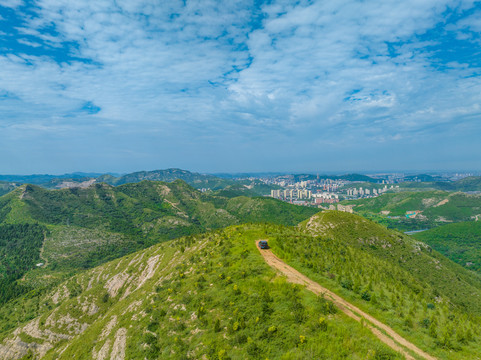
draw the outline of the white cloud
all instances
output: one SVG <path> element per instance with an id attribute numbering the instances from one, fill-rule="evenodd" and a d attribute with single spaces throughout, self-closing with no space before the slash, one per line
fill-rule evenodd
<path id="1" fill-rule="evenodd" d="M 221 2 L 210 0 L 160 2 L 117 0 L 100 0 L 93 2 L 58 0 L 38 0 L 38 17 L 24 14 L 24 24 L 16 26 L 21 35 L 19 42 L 31 46 L 39 45 L 57 52 L 58 57 L 15 53 L 0 55 L 0 91 L 10 94 L 10 100 L 3 100 L 0 111 L 9 114 L 9 120 L 0 120 L 4 130 L 35 129 L 53 134 L 75 128 L 84 129 L 95 124 L 114 133 L 156 134 L 166 142 L 175 137 L 189 138 L 191 142 L 232 140 L 231 145 L 264 137 L 269 143 L 275 137 L 309 138 L 320 132 L 342 143 L 369 139 L 407 141 L 426 134 L 426 126 L 468 121 L 479 113 L 481 82 L 467 66 L 453 62 L 447 70 L 439 71 L 433 65 L 428 48 L 440 39 L 419 40 L 420 36 L 444 21 L 445 12 L 466 10 L 475 5 L 472 1 L 450 0 L 368 1 L 278 1 L 257 10 L 264 15 L 253 28 L 253 5 L 248 1 Z M 474 14 L 457 23 L 451 32 L 476 31 L 478 15 Z M 88 102 L 102 109 L 97 114 L 90 114 L 83 108 Z M 3 3 L 18 7 L 22 2 L 8 1 Z"/>
<path id="2" fill-rule="evenodd" d="M 24 4 L 23 0 L 0 0 L 0 6 L 5 7 L 12 8 L 14 9 L 19 7 Z"/>

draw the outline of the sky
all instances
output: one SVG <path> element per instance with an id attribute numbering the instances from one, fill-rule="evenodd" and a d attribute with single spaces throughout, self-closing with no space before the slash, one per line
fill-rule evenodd
<path id="1" fill-rule="evenodd" d="M 0 0 L 0 174 L 64 173 L 78 171 L 121 173 L 174 167 L 203 172 L 294 171 L 481 170 L 481 2 L 465 0 L 338 0 L 334 1 L 188 0 Z"/>

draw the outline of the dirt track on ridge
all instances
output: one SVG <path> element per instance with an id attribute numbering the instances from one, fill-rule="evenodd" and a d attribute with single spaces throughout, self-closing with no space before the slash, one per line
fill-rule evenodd
<path id="1" fill-rule="evenodd" d="M 279 271 L 286 276 L 288 281 L 294 283 L 303 285 L 309 290 L 318 295 L 323 295 L 334 303 L 334 305 L 347 315 L 357 321 L 365 320 L 366 325 L 376 337 L 397 352 L 401 353 L 407 360 L 414 360 L 416 359 L 405 350 L 408 349 L 423 359 L 432 360 L 436 360 L 436 358 L 428 354 L 398 334 L 391 328 L 376 319 L 345 300 L 331 291 L 323 287 L 319 284 L 313 281 L 295 269 L 288 265 L 269 250 L 265 249 L 261 249 L 257 246 L 268 265 Z"/>

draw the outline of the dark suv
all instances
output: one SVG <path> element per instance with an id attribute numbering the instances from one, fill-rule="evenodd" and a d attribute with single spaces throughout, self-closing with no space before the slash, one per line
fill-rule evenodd
<path id="1" fill-rule="evenodd" d="M 267 249 L 269 248 L 268 243 L 266 240 L 260 240 L 258 244 L 260 249 Z"/>

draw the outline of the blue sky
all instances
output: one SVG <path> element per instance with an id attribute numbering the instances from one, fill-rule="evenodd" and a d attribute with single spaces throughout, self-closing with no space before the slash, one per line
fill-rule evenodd
<path id="1" fill-rule="evenodd" d="M 114 0 L 77 1 L 61 0 L 0 0 L 0 173 L 61 173 L 74 171 L 121 172 L 177 167 L 204 172 L 283 171 L 481 170 L 481 1 L 433 0 L 240 1 Z"/>

